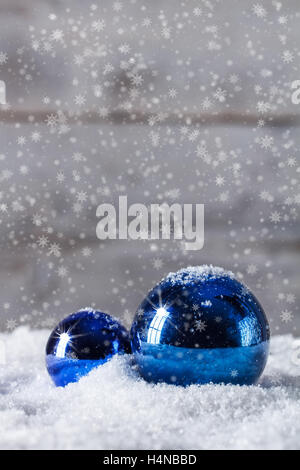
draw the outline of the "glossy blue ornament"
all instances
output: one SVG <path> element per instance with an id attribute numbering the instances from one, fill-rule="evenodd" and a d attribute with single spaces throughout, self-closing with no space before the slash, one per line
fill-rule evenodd
<path id="1" fill-rule="evenodd" d="M 56 386 L 65 386 L 71 382 L 75 382 L 94 368 L 106 362 L 116 354 L 131 353 L 129 337 L 126 329 L 115 320 L 107 314 L 89 309 L 85 309 L 73 314 L 72 314 L 60 322 L 50 335 L 46 348 L 46 363 L 48 371 Z"/>
<path id="2" fill-rule="evenodd" d="M 187 268 L 170 274 L 153 289 L 139 307 L 131 329 L 132 349 L 141 375 L 149 382 L 163 382 L 180 385 L 213 383 L 252 384 L 256 383 L 266 364 L 269 348 L 269 326 L 263 309 L 252 293 L 229 273 L 220 268 L 204 266 Z"/>

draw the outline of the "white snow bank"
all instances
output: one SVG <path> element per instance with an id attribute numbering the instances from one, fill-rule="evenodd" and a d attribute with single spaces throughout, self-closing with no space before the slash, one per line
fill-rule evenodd
<path id="1" fill-rule="evenodd" d="M 139 378 L 130 366 L 131 358 L 119 357 L 93 371 L 78 383 L 62 388 L 55 388 L 46 371 L 44 364 L 44 348 L 49 333 L 45 331 L 31 331 L 23 326 L 10 334 L 0 334 L 0 346 L 6 350 L 6 364 L 0 365 L 0 449 L 219 449 L 223 448 L 238 449 L 289 449 L 300 448 L 300 353 L 300 342 L 290 336 L 277 336 L 272 339 L 270 359 L 260 386 L 247 387 L 206 385 L 184 388 L 167 385 L 150 385 Z M 5 361 L 2 354 L 0 364 Z"/>

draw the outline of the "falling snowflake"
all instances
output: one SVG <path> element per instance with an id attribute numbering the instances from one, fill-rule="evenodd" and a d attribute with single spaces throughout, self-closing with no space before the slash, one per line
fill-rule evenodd
<path id="1" fill-rule="evenodd" d="M 254 4 L 252 8 L 252 9 L 254 13 L 257 17 L 262 18 L 266 17 L 267 13 L 266 9 L 260 4 Z"/>
<path id="2" fill-rule="evenodd" d="M 207 326 L 206 322 L 202 320 L 196 320 L 195 323 L 195 329 L 200 332 L 204 332 L 206 330 Z"/>
<path id="3" fill-rule="evenodd" d="M 291 322 L 293 320 L 294 316 L 291 311 L 285 310 L 281 312 L 280 317 L 282 322 L 287 323 Z"/>
<path id="4" fill-rule="evenodd" d="M 8 60 L 8 57 L 7 53 L 5 53 L 0 51 L 0 65 L 6 64 Z"/>

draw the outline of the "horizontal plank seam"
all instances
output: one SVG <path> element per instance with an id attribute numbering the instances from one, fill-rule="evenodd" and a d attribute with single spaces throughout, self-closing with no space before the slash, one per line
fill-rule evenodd
<path id="1" fill-rule="evenodd" d="M 52 115 L 57 116 L 59 126 L 59 116 L 62 115 L 67 119 L 67 124 L 74 124 L 78 123 L 87 124 L 97 124 L 101 123 L 112 124 L 148 124 L 152 121 L 154 125 L 218 125 L 240 126 L 245 125 L 258 125 L 258 120 L 263 119 L 265 127 L 275 127 L 300 126 L 300 116 L 291 114 L 273 115 L 267 115 L 263 117 L 254 114 L 230 113 L 207 114 L 187 113 L 182 114 L 178 113 L 144 113 L 139 111 L 128 113 L 121 110 L 112 111 L 107 116 L 102 117 L 97 113 L 93 111 L 89 112 L 73 113 L 66 111 L 49 110 L 45 111 L 37 110 L 20 110 L 14 111 L 10 110 L 8 111 L 0 111 L 0 122 L 5 123 L 16 122 L 20 123 L 47 122 L 48 117 Z"/>

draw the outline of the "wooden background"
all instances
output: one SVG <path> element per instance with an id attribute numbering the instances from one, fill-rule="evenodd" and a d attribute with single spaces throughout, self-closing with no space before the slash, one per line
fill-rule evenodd
<path id="1" fill-rule="evenodd" d="M 0 278 L 1 329 L 28 323 L 37 327 L 50 327 L 65 314 L 91 304 L 120 318 L 128 327 L 140 301 L 149 289 L 165 274 L 190 264 L 212 263 L 232 270 L 254 290 L 267 312 L 273 332 L 299 334 L 299 297 L 300 227 L 297 209 L 291 214 L 285 199 L 299 194 L 299 140 L 300 106 L 291 104 L 291 82 L 299 78 L 299 1 L 259 2 L 267 9 L 267 19 L 259 18 L 252 11 L 253 1 L 178 2 L 154 0 L 143 9 L 140 2 L 123 2 L 119 13 L 109 1 L 85 3 L 78 1 L 0 0 L 0 50 L 7 54 L 7 61 L 0 66 L 0 79 L 6 82 L 8 107 L 0 107 L 0 185 L 1 201 L 9 207 L 1 213 Z M 117 203 L 119 194 L 127 194 L 129 201 L 147 204 L 158 202 L 205 203 L 205 247 L 199 252 L 185 253 L 178 242 L 146 242 L 108 241 L 101 243 L 96 238 L 96 207 L 103 201 Z M 128 113 L 122 92 L 131 85 L 125 70 L 120 69 L 120 44 L 129 45 L 143 79 L 141 98 L 136 100 Z M 94 46 L 92 26 L 91 5 L 97 5 L 97 16 L 105 21 L 105 29 L 92 65 L 76 66 L 75 56 Z M 195 150 L 205 140 L 208 154 L 217 160 L 223 152 L 228 158 L 221 171 L 226 177 L 226 185 L 219 189 L 214 183 L 219 170 L 199 157 L 195 164 Z M 203 109 L 203 98 L 220 86 L 227 94 L 225 102 L 215 98 L 212 109 Z M 52 41 L 54 55 L 41 49 L 55 28 L 64 30 L 64 42 Z M 67 117 L 68 131 L 60 133 L 46 121 L 50 115 L 60 116 Z M 256 106 L 258 100 L 271 102 L 263 128 L 256 126 L 260 116 Z M 95 106 L 96 97 L 87 92 L 93 85 L 91 70 L 96 71 L 101 89 L 100 103 Z M 77 214 L 73 209 L 78 191 L 87 192 L 88 200 Z M 105 84 L 108 79 L 102 72 L 106 62 L 113 67 L 113 86 Z M 195 21 L 194 9 L 200 6 L 202 11 L 198 29 L 188 25 L 189 18 Z M 259 143 L 266 134 L 273 139 L 272 151 L 265 150 Z M 287 65 L 281 58 L 284 50 L 294 50 L 294 61 Z M 167 22 L 171 26 L 171 40 L 165 42 L 161 32 Z M 44 249 L 36 245 L 41 235 L 47 235 L 49 245 Z M 59 243 L 60 257 L 49 253 L 50 243 Z M 282 15 L 288 16 L 288 25 L 281 31 L 277 20 Z M 280 211 L 281 222 L 275 225 L 269 217 L 273 211 Z M 141 25 L 148 16 L 153 24 L 140 35 Z M 72 43 L 71 27 L 78 24 L 77 44 Z M 79 93 L 86 98 L 80 110 L 74 99 Z M 291 311 L 292 321 L 283 322 L 281 316 L 284 311 Z M 168 99 L 169 88 L 177 89 L 178 95 L 174 100 Z M 243 169 L 236 186 L 235 162 Z M 31 140 L 34 130 L 43 136 L 38 143 Z M 286 164 L 289 157 L 295 157 L 298 163 L 291 168 Z M 151 127 L 151 117 L 158 114 L 162 120 Z M 57 175 L 61 171 L 67 179 L 58 186 Z M 41 225 L 32 222 L 35 214 L 42 214 Z M 12 202 L 18 200 L 23 209 L 13 210 Z M 73 157 L 78 152 L 85 157 L 77 164 Z M 222 202 L 219 195 L 228 190 L 228 201 Z M 261 95 L 255 96 L 255 85 L 262 86 Z M 64 277 L 58 274 L 61 265 L 68 271 Z M 218 34 L 212 35 L 210 28 L 218 26 Z M 100 107 L 106 107 L 107 115 L 101 116 Z M 270 201 L 261 199 L 262 190 Z M 181 129 L 188 124 L 188 135 Z M 181 22 L 185 31 L 179 34 Z M 58 18 L 51 22 L 49 14 Z"/>

